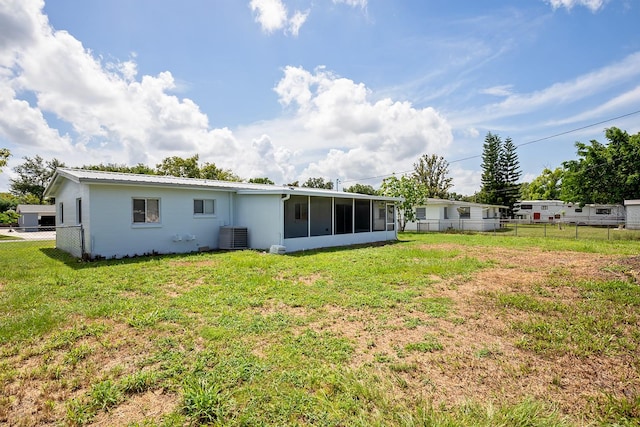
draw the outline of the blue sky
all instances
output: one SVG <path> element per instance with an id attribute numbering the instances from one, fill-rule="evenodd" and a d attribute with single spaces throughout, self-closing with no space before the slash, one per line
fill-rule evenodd
<path id="1" fill-rule="evenodd" d="M 525 181 L 534 178 L 546 167 L 554 168 L 575 157 L 575 141 L 604 140 L 604 128 L 615 126 L 636 134 L 640 127 L 640 103 L 640 3 L 629 0 L 543 0 L 478 2 L 357 0 L 136 0 L 82 1 L 0 0 L 0 147 L 9 148 L 13 155 L 0 177 L 0 191 L 6 191 L 14 168 L 24 157 L 58 158 L 69 166 L 103 163 L 156 165 L 165 157 L 199 154 L 201 162 L 212 162 L 245 178 L 267 176 L 279 184 L 315 177 L 342 181 L 341 187 L 359 182 L 377 187 L 384 176 L 408 172 L 422 154 L 439 154 L 449 161 L 456 193 L 471 194 L 480 188 L 482 144 L 487 131 L 514 139 Z"/>

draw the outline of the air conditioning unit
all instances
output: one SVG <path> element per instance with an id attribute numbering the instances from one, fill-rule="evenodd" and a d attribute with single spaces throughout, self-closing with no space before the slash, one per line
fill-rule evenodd
<path id="1" fill-rule="evenodd" d="M 219 248 L 227 250 L 238 249 L 244 249 L 248 248 L 248 229 L 245 227 L 233 227 L 226 226 L 220 227 L 219 234 Z"/>

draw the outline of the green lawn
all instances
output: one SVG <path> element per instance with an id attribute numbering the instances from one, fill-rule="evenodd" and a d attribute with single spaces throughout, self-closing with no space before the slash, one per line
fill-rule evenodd
<path id="1" fill-rule="evenodd" d="M 574 240 L 454 234 L 403 234 L 399 242 L 376 246 L 316 251 L 281 256 L 252 251 L 216 252 L 82 263 L 54 249 L 53 242 L 3 242 L 0 246 L 0 425 L 88 425 L 92 423 L 145 426 L 219 425 L 502 426 L 637 425 L 640 420 L 640 288 L 634 277 L 640 242 L 629 240 Z M 571 264 L 544 265 L 544 279 L 535 279 L 535 266 L 513 261 L 533 248 L 542 257 L 590 257 L 603 265 L 589 264 L 599 276 L 575 278 Z M 604 389 L 588 394 L 578 386 L 592 377 L 557 370 L 562 364 L 602 370 Z M 498 279 L 511 270 L 524 281 L 502 284 Z M 628 378 L 624 388 L 616 389 L 620 368 Z"/>

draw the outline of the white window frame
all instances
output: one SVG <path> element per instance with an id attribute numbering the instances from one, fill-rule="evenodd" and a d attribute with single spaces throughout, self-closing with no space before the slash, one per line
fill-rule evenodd
<path id="1" fill-rule="evenodd" d="M 216 214 L 216 199 L 193 199 L 193 213 L 194 217 L 214 217 Z M 197 212 L 196 205 L 197 201 L 202 203 L 202 212 Z M 210 213 L 207 208 L 210 206 Z"/>
<path id="2" fill-rule="evenodd" d="M 416 207 L 416 219 L 419 220 L 426 220 L 426 207 Z"/>
<path id="3" fill-rule="evenodd" d="M 133 197 L 131 206 L 132 210 L 132 224 L 135 226 L 157 226 L 161 224 L 161 199 L 157 197 Z M 144 201 L 144 221 L 136 221 L 136 211 L 135 207 L 136 201 L 140 201 L 140 200 Z M 157 219 L 154 220 L 153 217 L 150 217 L 149 206 L 149 201 L 157 201 Z"/>

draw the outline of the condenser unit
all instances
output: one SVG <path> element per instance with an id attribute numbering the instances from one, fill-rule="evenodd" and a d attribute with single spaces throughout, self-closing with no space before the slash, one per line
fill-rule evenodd
<path id="1" fill-rule="evenodd" d="M 232 227 L 226 226 L 220 228 L 219 235 L 219 248 L 227 250 L 238 249 L 244 249 L 248 248 L 248 229 L 245 227 Z"/>

